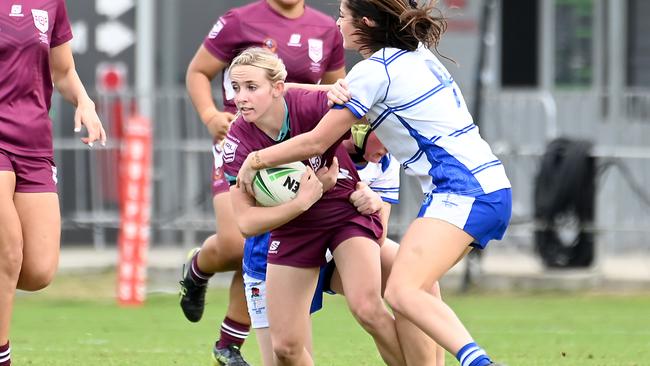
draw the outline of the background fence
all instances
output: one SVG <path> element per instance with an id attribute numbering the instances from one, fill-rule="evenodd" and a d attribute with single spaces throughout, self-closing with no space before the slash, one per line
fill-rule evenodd
<path id="1" fill-rule="evenodd" d="M 650 149 L 646 146 L 650 138 L 650 94 L 632 93 L 612 98 L 607 95 L 575 92 L 550 93 L 518 91 L 487 94 L 484 106 L 481 132 L 504 163 L 513 185 L 514 202 L 513 221 L 503 245 L 528 250 L 533 244 L 533 201 L 534 181 L 546 143 L 555 136 L 568 136 L 594 141 L 593 153 L 598 165 L 613 161 L 618 162 L 597 177 L 596 216 L 594 227 L 601 250 L 620 251 L 650 247 L 644 242 L 649 230 L 649 208 L 643 183 L 650 181 Z M 215 228 L 210 189 L 211 157 L 211 141 L 183 89 L 162 91 L 150 96 L 155 111 L 154 128 L 154 147 L 152 245 L 195 246 Z M 53 108 L 56 160 L 60 170 L 59 188 L 62 200 L 64 232 L 64 245 L 92 242 L 96 248 L 114 245 L 119 222 L 118 207 L 119 187 L 118 176 L 120 136 L 128 117 L 135 109 L 135 94 L 124 93 L 119 95 L 99 95 L 95 98 L 110 139 L 108 146 L 91 152 L 72 135 L 72 121 L 64 119 L 72 110 L 57 97 Z M 393 209 L 389 232 L 398 238 L 419 209 L 421 193 L 416 183 L 404 176 L 400 204 Z M 572 229 L 569 224 L 564 230 L 570 236 Z"/>

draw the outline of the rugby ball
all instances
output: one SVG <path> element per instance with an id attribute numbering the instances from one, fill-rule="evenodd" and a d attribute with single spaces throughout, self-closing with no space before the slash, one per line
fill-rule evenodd
<path id="1" fill-rule="evenodd" d="M 256 201 L 262 206 L 270 207 L 279 205 L 294 199 L 299 189 L 301 177 L 306 172 L 306 166 L 301 162 L 295 162 L 264 169 L 258 171 L 253 180 L 253 191 Z"/>

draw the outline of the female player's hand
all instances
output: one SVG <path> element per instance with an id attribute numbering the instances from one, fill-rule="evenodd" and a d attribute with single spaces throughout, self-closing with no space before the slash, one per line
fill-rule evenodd
<path id="1" fill-rule="evenodd" d="M 300 206 L 303 211 L 305 211 L 321 198 L 323 194 L 323 185 L 312 168 L 308 166 L 306 171 L 301 178 L 300 185 L 296 198 L 294 199 Z"/>
<path id="2" fill-rule="evenodd" d="M 345 79 L 338 79 L 336 83 L 332 84 L 327 94 L 328 100 L 328 106 L 332 107 L 335 103 L 341 105 L 349 101 L 351 97 L 351 93 L 349 91 L 348 84 Z"/>
<path id="3" fill-rule="evenodd" d="M 93 147 L 95 141 L 100 141 L 101 145 L 106 145 L 107 136 L 102 124 L 96 111 L 95 104 L 90 100 L 79 102 L 75 111 L 74 120 L 74 132 L 81 132 L 81 125 L 85 126 L 88 133 L 88 137 L 82 137 L 81 141 L 91 147 Z"/>
<path id="4" fill-rule="evenodd" d="M 218 141 L 224 139 L 229 130 L 230 124 L 236 117 L 233 113 L 217 111 L 217 113 L 215 114 L 206 121 L 205 124 L 209 132 L 214 139 Z"/>
<path id="5" fill-rule="evenodd" d="M 317 177 L 323 185 L 323 191 L 326 192 L 330 190 L 336 184 L 339 171 L 339 167 L 338 160 L 335 156 L 330 167 L 325 166 L 319 169 L 316 173 Z"/>
<path id="6" fill-rule="evenodd" d="M 244 192 L 250 194 L 248 195 L 254 196 L 252 185 L 253 179 L 257 173 L 257 169 L 253 168 L 253 164 L 254 156 L 256 152 L 250 152 L 242 164 L 236 179 L 236 187 L 243 189 Z"/>
<path id="7" fill-rule="evenodd" d="M 349 199 L 352 204 L 357 208 L 358 212 L 364 215 L 369 215 L 374 213 L 380 210 L 382 206 L 383 202 L 380 196 L 369 187 L 366 183 L 362 182 L 358 182 L 355 191 L 351 195 Z"/>

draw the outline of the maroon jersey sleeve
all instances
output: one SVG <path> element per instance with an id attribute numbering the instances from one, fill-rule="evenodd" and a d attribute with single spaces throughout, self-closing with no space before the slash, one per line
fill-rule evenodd
<path id="1" fill-rule="evenodd" d="M 241 24 L 239 17 L 235 11 L 231 10 L 218 19 L 203 42 L 204 47 L 214 56 L 218 59 L 224 62 L 230 62 L 237 54 L 242 46 L 241 43 L 242 39 L 241 34 Z"/>
<path id="2" fill-rule="evenodd" d="M 253 151 L 252 144 L 253 136 L 246 132 L 245 129 L 247 123 L 240 117 L 232 123 L 229 131 L 224 141 L 223 150 L 223 157 L 224 163 L 223 168 L 225 173 L 229 176 L 236 177 L 242 165 L 249 153 Z"/>
<path id="3" fill-rule="evenodd" d="M 72 34 L 71 27 L 68 19 L 66 5 L 64 0 L 58 0 L 57 3 L 55 19 L 52 31 L 50 47 L 53 48 L 71 40 L 73 35 Z"/>

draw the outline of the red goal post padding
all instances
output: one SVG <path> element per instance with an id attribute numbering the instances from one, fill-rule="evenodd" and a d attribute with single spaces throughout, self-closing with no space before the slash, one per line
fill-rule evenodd
<path id="1" fill-rule="evenodd" d="M 117 296 L 120 305 L 142 305 L 146 296 L 146 268 L 150 231 L 152 148 L 152 129 L 150 120 L 140 116 L 133 116 L 128 119 L 124 133 L 124 143 L 120 152 L 120 176 L 119 181 L 122 193 L 120 199 L 120 227 L 118 241 L 119 246 Z"/>

